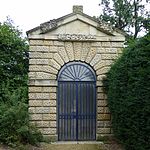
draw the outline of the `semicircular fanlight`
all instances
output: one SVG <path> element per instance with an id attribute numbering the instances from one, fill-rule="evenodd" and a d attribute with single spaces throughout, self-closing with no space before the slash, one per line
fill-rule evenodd
<path id="1" fill-rule="evenodd" d="M 58 81 L 95 81 L 95 74 L 92 68 L 86 64 L 85 63 L 77 62 L 72 62 L 70 63 L 64 65 L 66 66 L 63 66 L 59 73 L 58 77 Z"/>

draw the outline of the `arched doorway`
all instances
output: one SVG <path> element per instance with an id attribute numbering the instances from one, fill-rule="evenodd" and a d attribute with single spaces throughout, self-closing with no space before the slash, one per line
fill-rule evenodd
<path id="1" fill-rule="evenodd" d="M 58 93 L 57 97 L 58 103 L 57 102 L 58 118 L 57 122 L 58 136 L 58 140 L 61 141 L 78 141 L 95 140 L 96 138 L 96 77 L 95 73 L 92 68 L 88 65 L 84 63 L 80 62 L 71 62 L 64 65 L 59 72 L 58 77 Z"/>

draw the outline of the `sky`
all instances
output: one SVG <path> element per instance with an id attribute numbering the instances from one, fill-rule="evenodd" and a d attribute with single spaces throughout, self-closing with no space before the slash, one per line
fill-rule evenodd
<path id="1" fill-rule="evenodd" d="M 24 34 L 29 30 L 40 25 L 40 24 L 50 20 L 59 18 L 72 12 L 72 9 L 73 5 L 83 5 L 83 12 L 91 16 L 99 16 L 100 14 L 100 5 L 99 7 L 100 0 L 1 0 L 0 5 L 0 22 L 1 22 L 5 21 L 7 16 L 9 16 L 13 21 L 16 27 L 17 25 L 19 28 L 23 33 Z"/>

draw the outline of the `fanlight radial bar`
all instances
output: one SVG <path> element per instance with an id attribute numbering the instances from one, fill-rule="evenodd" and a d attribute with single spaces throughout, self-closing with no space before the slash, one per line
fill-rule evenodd
<path id="1" fill-rule="evenodd" d="M 88 65 L 84 63 L 78 62 L 71 62 L 69 63 L 64 65 L 61 69 L 58 75 L 58 81 L 96 81 L 95 73 L 92 68 Z"/>

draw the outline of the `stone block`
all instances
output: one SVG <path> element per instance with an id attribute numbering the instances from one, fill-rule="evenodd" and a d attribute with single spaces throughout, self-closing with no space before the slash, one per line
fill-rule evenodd
<path id="1" fill-rule="evenodd" d="M 55 120 L 56 120 L 56 114 L 43 114 L 43 120 L 52 120 L 50 121 Z"/>
<path id="2" fill-rule="evenodd" d="M 104 128 L 111 127 L 111 121 L 103 121 L 104 123 Z"/>
<path id="3" fill-rule="evenodd" d="M 36 59 L 36 64 L 41 65 L 48 65 L 49 63 L 49 59 Z"/>
<path id="4" fill-rule="evenodd" d="M 29 106 L 42 106 L 43 104 L 42 100 L 29 100 Z"/>
<path id="5" fill-rule="evenodd" d="M 102 100 L 104 99 L 104 94 L 102 93 L 98 93 L 97 95 L 97 99 Z"/>
<path id="6" fill-rule="evenodd" d="M 117 47 L 121 48 L 124 47 L 124 43 L 122 42 L 112 42 L 112 47 L 113 47 L 119 48 Z"/>
<path id="7" fill-rule="evenodd" d="M 81 56 L 82 47 L 82 43 L 80 42 L 75 42 L 73 43 L 74 45 L 74 59 L 76 60 L 80 60 Z"/>
<path id="8" fill-rule="evenodd" d="M 103 86 L 103 82 L 101 81 L 97 81 L 96 84 L 96 86 L 98 86 L 102 87 Z"/>
<path id="9" fill-rule="evenodd" d="M 123 50 L 123 48 L 117 48 L 117 52 L 118 54 L 122 54 Z"/>
<path id="10" fill-rule="evenodd" d="M 110 134 L 111 132 L 110 133 L 110 128 L 98 128 L 97 131 L 97 133 L 102 134 Z"/>
<path id="11" fill-rule="evenodd" d="M 41 99 L 42 100 L 46 99 L 50 99 L 50 94 L 48 93 L 36 93 L 36 99 Z"/>
<path id="12" fill-rule="evenodd" d="M 86 61 L 88 63 L 90 63 L 92 59 L 93 59 L 96 54 L 96 48 L 94 47 L 92 47 L 89 52 L 87 56 Z"/>
<path id="13" fill-rule="evenodd" d="M 97 113 L 104 113 L 104 107 L 98 107 L 97 109 Z"/>
<path id="14" fill-rule="evenodd" d="M 30 120 L 36 120 L 39 121 L 37 120 L 42 120 L 42 114 L 30 114 Z"/>
<path id="15" fill-rule="evenodd" d="M 113 60 L 117 58 L 118 56 L 118 54 L 102 54 L 102 60 Z"/>
<path id="16" fill-rule="evenodd" d="M 49 60 L 49 65 L 57 70 L 59 70 L 61 67 L 59 63 L 57 63 L 54 59 L 50 59 L 52 60 Z"/>
<path id="17" fill-rule="evenodd" d="M 48 92 L 49 93 L 50 92 L 55 93 L 56 91 L 56 87 L 42 87 L 42 91 L 44 92 Z"/>
<path id="18" fill-rule="evenodd" d="M 102 46 L 102 43 L 100 42 L 93 42 L 92 41 L 91 46 L 100 47 Z"/>
<path id="19" fill-rule="evenodd" d="M 113 60 L 105 60 L 105 66 L 110 66 L 115 62 Z"/>
<path id="20" fill-rule="evenodd" d="M 52 114 L 56 114 L 56 107 L 50 107 L 50 113 Z"/>
<path id="21" fill-rule="evenodd" d="M 31 40 L 29 41 L 30 45 L 43 45 L 44 43 L 44 41 L 42 40 Z"/>
<path id="22" fill-rule="evenodd" d="M 97 70 L 105 66 L 105 61 L 102 60 L 100 61 L 96 64 L 93 66 L 95 70 Z"/>
<path id="23" fill-rule="evenodd" d="M 53 41 L 51 40 L 44 40 L 44 45 L 49 46 L 53 45 Z"/>
<path id="24" fill-rule="evenodd" d="M 36 73 L 34 72 L 29 72 L 28 75 L 29 79 L 35 79 L 36 75 Z"/>
<path id="25" fill-rule="evenodd" d="M 30 86 L 34 86 L 35 84 L 35 80 L 29 78 L 28 85 Z"/>
<path id="26" fill-rule="evenodd" d="M 56 46 L 50 46 L 49 51 L 50 53 L 54 53 L 58 52 L 58 47 Z"/>
<path id="27" fill-rule="evenodd" d="M 102 42 L 102 47 L 111 47 L 111 42 Z"/>
<path id="28" fill-rule="evenodd" d="M 100 75 L 97 76 L 97 81 L 103 81 L 104 78 L 106 78 L 106 75 L 104 74 Z"/>
<path id="29" fill-rule="evenodd" d="M 36 94 L 34 93 L 29 93 L 29 99 L 36 99 Z"/>
<path id="30" fill-rule="evenodd" d="M 49 79 L 53 80 L 54 79 L 55 80 L 56 79 L 56 75 L 48 73 L 42 72 L 37 72 L 36 75 L 36 79 Z"/>
<path id="31" fill-rule="evenodd" d="M 54 41 L 54 45 L 57 46 L 64 46 L 64 42 L 58 41 Z"/>
<path id="32" fill-rule="evenodd" d="M 55 128 L 57 124 L 56 121 L 50 121 L 50 127 L 51 127 Z"/>
<path id="33" fill-rule="evenodd" d="M 36 114 L 49 114 L 50 112 L 50 107 L 36 107 Z"/>
<path id="34" fill-rule="evenodd" d="M 68 55 L 70 61 L 73 61 L 74 59 L 74 55 L 73 46 L 72 42 L 65 42 L 65 48 Z"/>
<path id="35" fill-rule="evenodd" d="M 40 78 L 39 80 L 35 80 L 34 82 L 35 83 L 31 85 L 40 86 L 57 86 L 57 81 L 55 80 L 42 79 L 42 81 Z"/>
<path id="36" fill-rule="evenodd" d="M 36 65 L 36 59 L 29 59 L 29 65 Z"/>
<path id="37" fill-rule="evenodd" d="M 96 74 L 98 75 L 102 75 L 107 73 L 109 71 L 110 67 L 106 66 L 108 67 L 99 68 L 101 69 L 96 70 Z"/>
<path id="38" fill-rule="evenodd" d="M 104 88 L 102 87 L 97 87 L 97 93 L 104 93 Z"/>
<path id="39" fill-rule="evenodd" d="M 44 59 L 48 58 L 49 59 L 53 58 L 53 53 L 49 53 L 35 52 L 30 52 L 29 56 L 31 60 L 32 59 L 36 59 L 34 58 L 40 59 Z"/>
<path id="40" fill-rule="evenodd" d="M 29 49 L 30 52 L 49 52 L 49 46 L 30 46 Z"/>
<path id="41" fill-rule="evenodd" d="M 61 57 L 64 61 L 66 64 L 69 60 L 69 59 L 66 51 L 64 47 L 58 47 L 58 51 Z"/>
<path id="42" fill-rule="evenodd" d="M 108 107 L 104 107 L 104 113 L 110 113 L 110 112 Z"/>
<path id="43" fill-rule="evenodd" d="M 116 54 L 117 52 L 117 48 L 105 48 L 105 52 L 109 54 Z"/>
<path id="44" fill-rule="evenodd" d="M 42 92 L 42 87 L 37 87 L 31 86 L 27 89 L 29 89 L 29 92 Z"/>
<path id="45" fill-rule="evenodd" d="M 102 107 L 106 107 L 108 104 L 106 100 L 98 100 L 97 102 L 97 106 Z"/>
<path id="46" fill-rule="evenodd" d="M 36 127 L 46 127 L 44 128 L 49 127 L 50 127 L 50 122 L 48 121 L 36 121 L 35 123 Z"/>
<path id="47" fill-rule="evenodd" d="M 29 106 L 28 111 L 30 114 L 35 114 L 36 113 L 35 108 L 36 107 L 30 107 Z"/>
<path id="48" fill-rule="evenodd" d="M 56 93 L 50 93 L 50 99 L 56 99 Z"/>
<path id="49" fill-rule="evenodd" d="M 43 106 L 56 106 L 56 100 L 43 100 Z"/>
<path id="50" fill-rule="evenodd" d="M 110 120 L 111 119 L 110 114 L 98 114 L 97 117 L 98 120 Z"/>
<path id="51" fill-rule="evenodd" d="M 93 59 L 92 59 L 90 63 L 92 67 L 93 66 L 97 64 L 97 63 L 101 61 L 101 54 L 96 54 Z"/>
<path id="52" fill-rule="evenodd" d="M 56 128 L 43 128 L 42 131 L 43 134 L 46 135 L 55 135 L 56 133 Z"/>
<path id="53" fill-rule="evenodd" d="M 102 54 L 106 53 L 105 50 L 105 48 L 99 47 L 98 49 L 97 47 L 97 52 L 98 54 Z"/>
<path id="54" fill-rule="evenodd" d="M 54 56 L 54 60 L 59 64 L 61 65 L 59 66 L 63 66 L 64 62 L 60 55 L 57 53 L 55 53 Z"/>
<path id="55" fill-rule="evenodd" d="M 86 42 L 83 42 L 81 53 L 81 61 L 85 61 L 89 52 L 91 48 L 91 44 Z"/>
<path id="56" fill-rule="evenodd" d="M 97 127 L 99 128 L 103 128 L 104 126 L 104 121 L 97 121 Z"/>

